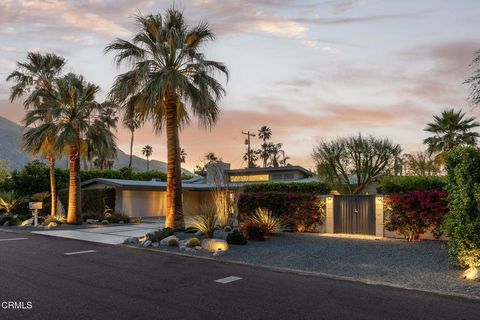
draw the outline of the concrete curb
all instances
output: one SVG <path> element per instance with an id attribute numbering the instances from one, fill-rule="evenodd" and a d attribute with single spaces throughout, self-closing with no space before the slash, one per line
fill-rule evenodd
<path id="1" fill-rule="evenodd" d="M 222 259 L 213 257 L 196 255 L 180 252 L 176 252 L 151 248 L 146 248 L 125 244 L 118 245 L 119 246 L 153 252 L 160 253 L 207 260 L 214 261 L 219 263 L 240 265 L 244 266 L 257 268 L 269 271 L 295 274 L 305 276 L 311 276 L 342 281 L 347 281 L 360 283 L 370 285 L 390 287 L 400 289 L 434 294 L 444 296 L 469 299 L 470 300 L 480 301 L 480 297 L 473 296 L 459 293 L 454 293 L 442 291 L 417 288 L 390 283 L 366 279 L 335 275 L 327 273 L 311 271 L 307 271 L 299 269 L 280 267 L 273 267 L 259 264 L 237 261 L 226 259 L 224 255 Z"/>

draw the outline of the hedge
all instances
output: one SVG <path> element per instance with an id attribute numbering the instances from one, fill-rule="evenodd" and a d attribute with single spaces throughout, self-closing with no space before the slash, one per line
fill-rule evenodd
<path id="1" fill-rule="evenodd" d="M 448 173 L 448 183 L 447 188 L 449 195 L 448 199 L 449 203 L 449 213 L 446 218 L 444 228 L 449 239 L 448 244 L 448 251 L 453 260 L 460 265 L 464 267 L 475 267 L 480 268 L 480 149 L 473 147 L 460 147 L 446 155 L 446 169 Z"/>
<path id="2" fill-rule="evenodd" d="M 82 212 L 86 214 L 88 213 L 103 214 L 106 208 L 107 207 L 115 211 L 115 190 L 111 188 L 106 188 L 104 189 L 83 189 L 81 192 L 81 200 Z M 68 189 L 63 189 L 58 192 L 58 197 L 65 209 L 69 208 L 68 207 Z"/>
<path id="3" fill-rule="evenodd" d="M 326 184 L 322 182 L 296 182 L 283 183 L 279 182 L 277 183 L 263 183 L 249 184 L 244 186 L 243 192 L 247 193 L 264 192 L 282 192 L 287 193 L 289 192 L 299 194 L 318 194 L 318 195 L 330 193 L 330 187 Z"/>
<path id="4" fill-rule="evenodd" d="M 300 194 L 281 192 L 248 192 L 240 194 L 239 200 L 237 204 L 240 216 L 240 221 L 244 221 L 255 213 L 257 208 L 261 208 L 269 210 L 275 216 L 279 217 L 284 225 L 284 229 L 291 231 L 313 231 L 317 225 L 322 224 L 325 214 L 325 210 L 324 201 L 317 196 L 312 194 Z"/>
<path id="5" fill-rule="evenodd" d="M 377 189 L 378 192 L 384 194 L 391 194 L 408 192 L 413 191 L 445 190 L 447 181 L 446 177 L 432 176 L 386 176 L 381 178 L 379 182 L 379 186 Z"/>

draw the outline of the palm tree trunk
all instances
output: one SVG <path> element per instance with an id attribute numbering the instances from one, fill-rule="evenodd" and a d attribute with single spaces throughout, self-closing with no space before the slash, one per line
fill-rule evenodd
<path id="1" fill-rule="evenodd" d="M 167 204 L 166 221 L 165 226 L 172 228 L 175 230 L 183 230 L 185 226 L 183 213 L 182 200 L 181 169 L 180 158 L 179 131 L 177 114 L 176 97 L 172 96 L 167 99 L 166 106 L 166 120 L 167 142 Z"/>
<path id="2" fill-rule="evenodd" d="M 131 168 L 132 166 L 133 150 L 134 134 L 134 130 L 131 130 L 131 135 L 130 152 L 130 156 L 128 168 Z"/>
<path id="3" fill-rule="evenodd" d="M 51 155 L 48 156 L 49 166 L 50 183 L 51 201 L 51 216 L 55 216 L 56 214 L 56 205 L 57 201 L 56 188 L 55 165 L 55 158 Z"/>
<path id="4" fill-rule="evenodd" d="M 68 206 L 67 223 L 74 224 L 78 223 L 79 218 L 81 213 L 80 184 L 80 175 L 79 177 L 80 170 L 79 151 L 76 145 L 70 145 L 69 166 L 70 175 L 69 180 L 69 195 Z"/>
<path id="5" fill-rule="evenodd" d="M 149 157 L 147 157 L 147 173 L 149 170 Z"/>

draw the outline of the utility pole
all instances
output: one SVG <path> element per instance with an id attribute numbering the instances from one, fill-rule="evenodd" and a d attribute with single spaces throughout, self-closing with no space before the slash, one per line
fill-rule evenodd
<path id="1" fill-rule="evenodd" d="M 248 131 L 246 132 L 242 131 L 242 134 L 247 136 L 246 140 L 245 138 L 245 143 L 247 146 L 247 152 L 248 164 L 248 168 L 252 168 L 253 166 L 252 160 L 251 157 L 251 144 L 250 139 L 251 137 L 255 137 L 255 134 L 251 133 Z"/>

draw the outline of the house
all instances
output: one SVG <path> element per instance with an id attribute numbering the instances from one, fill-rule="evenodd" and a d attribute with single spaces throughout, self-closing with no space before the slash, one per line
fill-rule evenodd
<path id="1" fill-rule="evenodd" d="M 230 169 L 230 164 L 221 162 L 208 164 L 205 171 L 191 179 L 182 181 L 183 209 L 185 215 L 194 215 L 202 204 L 214 202 L 214 193 L 220 188 L 227 188 L 231 190 L 238 190 L 244 185 L 250 183 L 273 182 L 301 182 L 316 181 L 311 172 L 299 166 L 294 166 L 263 168 Z M 98 189 L 111 188 L 115 189 L 115 211 L 133 217 L 144 217 L 165 216 L 166 210 L 166 182 L 156 180 L 150 181 L 144 181 L 96 178 L 82 183 L 82 189 Z"/>

